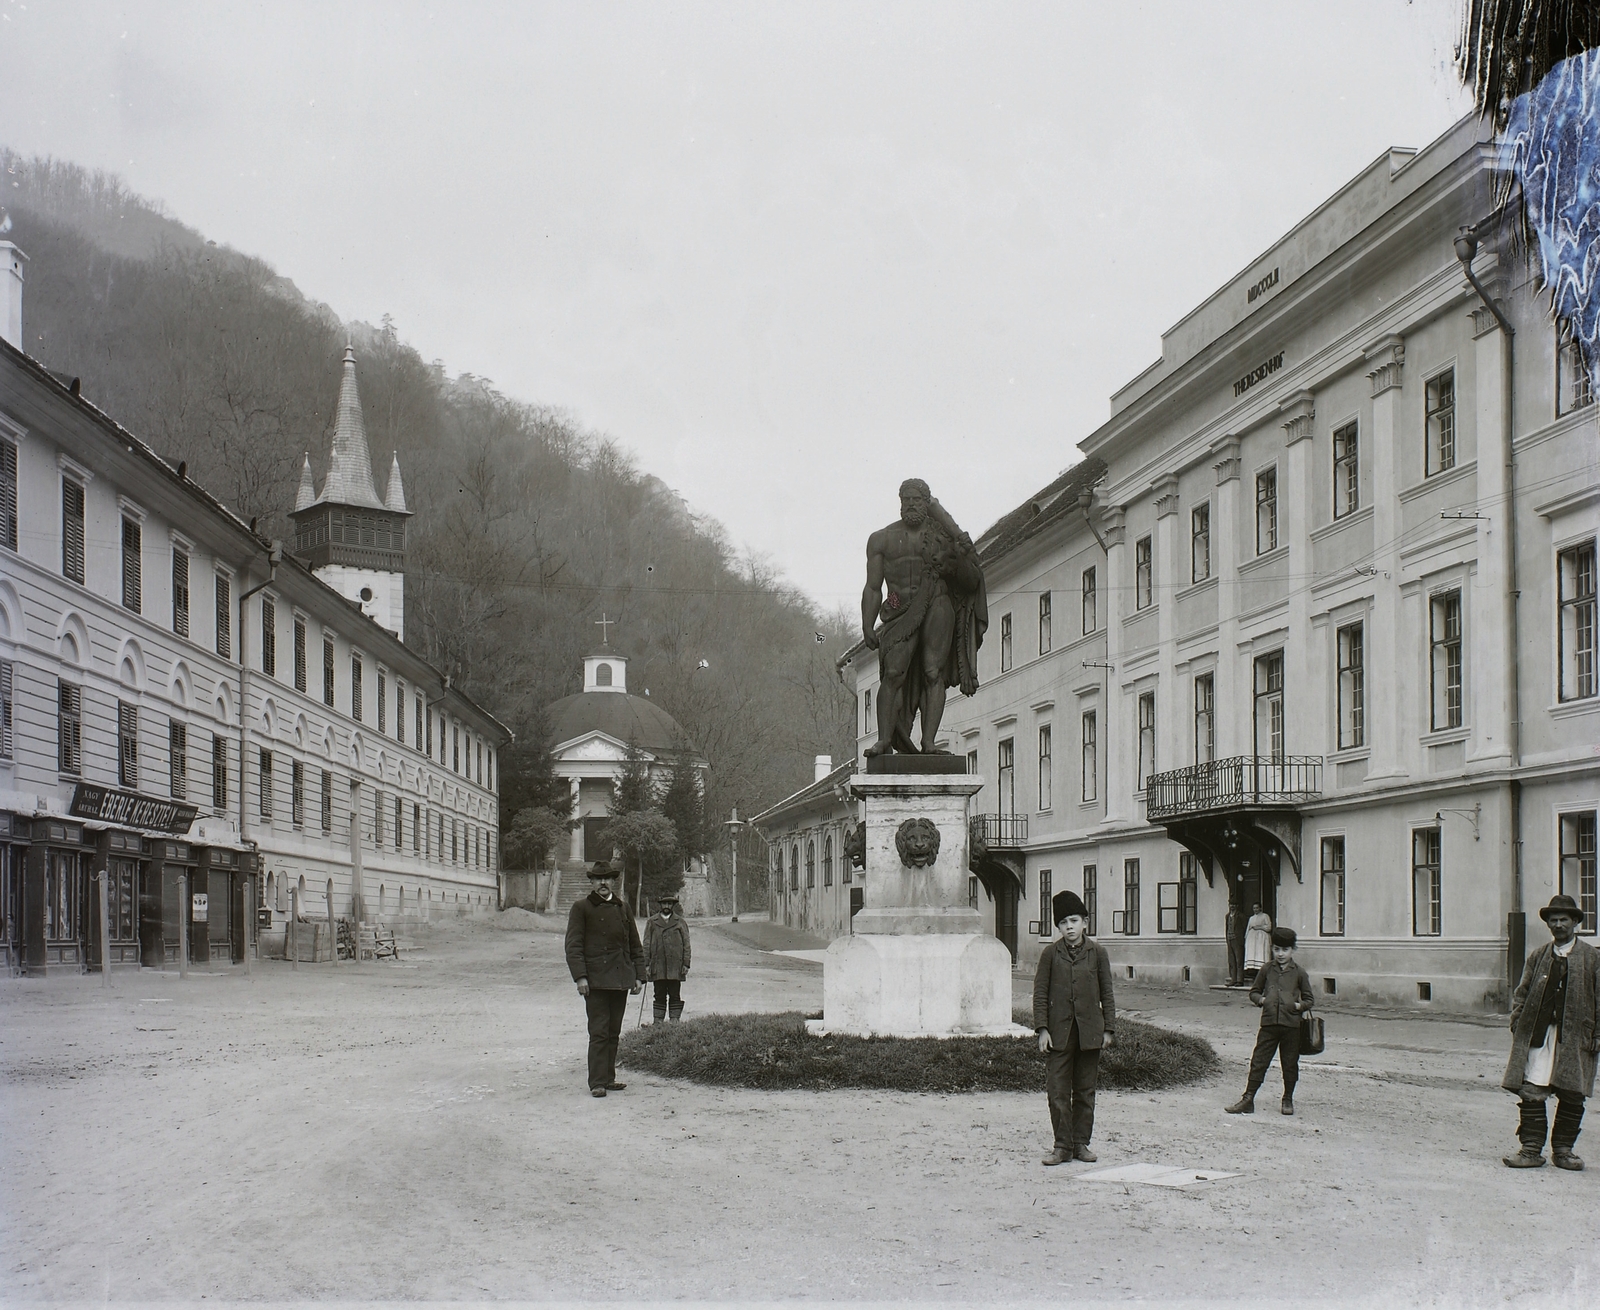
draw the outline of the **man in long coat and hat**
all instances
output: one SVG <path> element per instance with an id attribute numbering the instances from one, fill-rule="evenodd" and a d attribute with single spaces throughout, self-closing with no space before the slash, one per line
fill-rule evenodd
<path id="1" fill-rule="evenodd" d="M 565 957 L 579 994 L 585 998 L 588 1022 L 588 1082 L 592 1097 L 623 1090 L 626 1085 L 616 1081 L 615 1060 L 629 995 L 640 992 L 645 974 L 643 950 L 638 930 L 629 908 L 616 893 L 617 872 L 606 860 L 596 862 L 588 872 L 594 890 L 572 904 L 565 939 Z"/>
<path id="2" fill-rule="evenodd" d="M 1593 1093 L 1600 1034 L 1597 1030 L 1597 1007 L 1600 1003 L 1600 951 L 1574 934 L 1584 915 L 1572 897 L 1559 893 L 1539 912 L 1553 939 L 1529 955 L 1513 999 L 1510 1023 L 1514 1045 L 1501 1086 L 1519 1096 L 1519 1152 L 1503 1158 L 1507 1167 L 1534 1168 L 1545 1164 L 1543 1152 L 1548 1129 L 1553 1163 L 1561 1169 L 1580 1170 L 1585 1166 L 1574 1150 L 1583 1119 L 1585 1099 Z M 1549 1123 L 1546 1101 L 1553 1095 L 1558 1102 L 1553 1125 Z"/>

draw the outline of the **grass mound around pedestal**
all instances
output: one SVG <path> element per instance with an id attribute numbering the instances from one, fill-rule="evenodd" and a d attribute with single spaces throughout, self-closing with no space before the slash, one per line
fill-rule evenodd
<path id="1" fill-rule="evenodd" d="M 624 1032 L 618 1061 L 630 1069 L 705 1084 L 776 1090 L 872 1089 L 923 1092 L 1044 1091 L 1046 1062 L 1033 1037 L 922 1038 L 810 1036 L 800 1012 L 708 1016 Z M 1148 1091 L 1185 1085 L 1209 1077 L 1220 1065 L 1212 1046 L 1201 1038 L 1123 1019 L 1118 1025 L 1116 1046 L 1102 1055 L 1098 1086 L 1108 1089 Z"/>

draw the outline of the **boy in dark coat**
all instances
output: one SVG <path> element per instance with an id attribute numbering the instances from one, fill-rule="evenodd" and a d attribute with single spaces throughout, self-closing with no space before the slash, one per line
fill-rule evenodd
<path id="1" fill-rule="evenodd" d="M 1052 910 L 1061 935 L 1040 957 L 1033 992 L 1034 1024 L 1041 1052 L 1047 1054 L 1047 1093 L 1055 1146 L 1041 1163 L 1052 1167 L 1075 1159 L 1092 1163 L 1098 1158 L 1088 1146 L 1092 1135 L 1097 1077 L 1101 1051 L 1114 1043 L 1115 1009 L 1109 957 L 1104 948 L 1087 937 L 1087 910 L 1078 895 L 1066 890 L 1052 897 Z"/>
<path id="2" fill-rule="evenodd" d="M 589 1030 L 588 1079 L 591 1095 L 597 1098 L 626 1087 L 615 1078 L 615 1060 L 629 995 L 640 992 L 644 975 L 643 949 L 631 911 L 615 893 L 616 872 L 606 861 L 599 861 L 587 873 L 594 885 L 591 893 L 572 904 L 564 943 L 567 962 L 579 994 L 585 998 Z"/>
<path id="3" fill-rule="evenodd" d="M 1501 1086 L 1519 1096 L 1519 1152 L 1503 1158 L 1506 1165 L 1517 1168 L 1542 1167 L 1547 1127 L 1550 1135 L 1551 1157 L 1558 1168 L 1581 1171 L 1585 1165 L 1573 1150 L 1581 1128 L 1585 1098 L 1593 1093 L 1600 1034 L 1597 1030 L 1597 1008 L 1600 1004 L 1600 951 L 1574 935 L 1583 913 L 1572 897 L 1560 893 L 1539 912 L 1551 931 L 1552 941 L 1530 954 L 1513 998 L 1510 1023 L 1514 1046 Z M 1553 1095 L 1559 1101 L 1552 1127 L 1548 1122 L 1546 1100 Z"/>
<path id="4" fill-rule="evenodd" d="M 691 961 L 690 934 L 676 895 L 670 893 L 658 899 L 658 912 L 648 920 L 644 937 L 645 976 L 653 985 L 653 1020 L 658 1025 L 670 1016 L 670 1022 L 679 1022 L 684 1006 L 681 993 L 681 984 L 687 977 Z"/>
<path id="5" fill-rule="evenodd" d="M 1279 926 L 1271 931 L 1271 962 L 1259 971 L 1250 991 L 1250 1001 L 1262 1009 L 1260 1030 L 1251 1060 L 1246 1091 L 1239 1101 L 1226 1107 L 1227 1114 L 1254 1114 L 1254 1098 L 1270 1067 L 1274 1053 L 1279 1055 L 1284 1089 L 1280 1113 L 1294 1115 L 1293 1094 L 1297 1082 L 1301 1016 L 1313 1008 L 1314 998 L 1306 971 L 1292 959 L 1297 940 L 1294 930 Z"/>

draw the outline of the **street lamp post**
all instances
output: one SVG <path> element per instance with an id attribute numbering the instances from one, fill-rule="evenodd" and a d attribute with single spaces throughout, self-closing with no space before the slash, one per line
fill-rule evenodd
<path id="1" fill-rule="evenodd" d="M 729 829 L 730 837 L 732 884 L 732 922 L 738 923 L 737 882 L 737 848 L 738 830 L 748 825 L 747 821 L 740 820 L 737 814 L 737 805 L 731 808 L 730 819 L 724 822 L 724 826 Z"/>

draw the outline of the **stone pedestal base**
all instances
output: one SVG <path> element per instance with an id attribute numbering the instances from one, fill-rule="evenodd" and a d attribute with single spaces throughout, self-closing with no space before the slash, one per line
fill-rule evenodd
<path id="1" fill-rule="evenodd" d="M 834 940 L 825 956 L 823 1019 L 816 1027 L 829 1033 L 909 1037 L 983 1035 L 1011 1036 L 1021 1031 L 1011 1021 L 1012 963 L 1008 949 L 991 934 L 925 931 L 906 934 L 862 933 Z"/>

